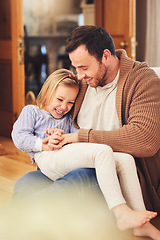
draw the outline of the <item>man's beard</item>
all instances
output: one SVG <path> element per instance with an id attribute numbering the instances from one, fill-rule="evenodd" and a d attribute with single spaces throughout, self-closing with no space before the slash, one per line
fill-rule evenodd
<path id="1" fill-rule="evenodd" d="M 95 82 L 97 86 L 95 87 L 100 86 L 102 87 L 106 85 L 106 79 L 107 71 L 107 67 L 102 63 L 101 62 L 97 73 L 96 81 Z"/>

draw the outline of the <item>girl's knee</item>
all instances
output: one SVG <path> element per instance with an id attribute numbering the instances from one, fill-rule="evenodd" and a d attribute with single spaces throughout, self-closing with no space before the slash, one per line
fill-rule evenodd
<path id="1" fill-rule="evenodd" d="M 108 153 L 113 153 L 113 152 L 112 148 L 108 145 L 103 144 L 99 144 L 100 146 L 99 145 L 100 150 L 104 151 Z"/>
<path id="2" fill-rule="evenodd" d="M 123 161 L 127 161 L 128 163 L 128 161 L 133 162 L 135 161 L 132 155 L 125 153 L 123 153 L 123 158 L 122 156 Z"/>

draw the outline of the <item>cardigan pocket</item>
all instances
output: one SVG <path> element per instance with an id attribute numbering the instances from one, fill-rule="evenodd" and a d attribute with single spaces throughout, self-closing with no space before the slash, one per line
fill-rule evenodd
<path id="1" fill-rule="evenodd" d="M 152 190 L 153 196 L 152 194 L 153 200 L 153 207 L 154 211 L 157 211 L 160 215 L 160 183 L 159 185 L 157 191 L 153 185 Z"/>

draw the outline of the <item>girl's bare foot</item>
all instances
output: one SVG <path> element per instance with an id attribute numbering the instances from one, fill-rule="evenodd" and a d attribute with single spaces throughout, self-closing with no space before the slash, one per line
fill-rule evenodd
<path id="1" fill-rule="evenodd" d="M 156 217 L 157 215 L 157 213 L 156 212 L 146 211 L 147 210 L 141 211 L 134 211 L 129 208 L 126 204 L 122 204 L 117 206 L 112 209 L 114 214 L 115 214 L 117 222 L 118 228 L 121 230 L 126 230 L 130 228 L 137 229 L 135 228 L 139 228 L 151 220 L 151 219 Z"/>
<path id="2" fill-rule="evenodd" d="M 156 240 L 160 240 L 160 231 L 149 222 L 147 222 L 147 223 L 138 228 L 134 228 L 133 230 L 133 234 L 136 236 L 150 237 L 151 239 Z"/>

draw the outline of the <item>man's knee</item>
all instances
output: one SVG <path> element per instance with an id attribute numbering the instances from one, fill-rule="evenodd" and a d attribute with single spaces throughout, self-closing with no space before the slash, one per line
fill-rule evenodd
<path id="1" fill-rule="evenodd" d="M 29 189 L 34 189 L 34 190 L 38 189 L 36 188 L 41 189 L 48 186 L 52 183 L 54 182 L 52 181 L 48 178 L 40 171 L 33 171 L 31 172 L 30 172 L 21 177 L 16 183 L 14 187 L 14 192 L 19 191 L 22 189 L 26 189 L 26 191 Z"/>

